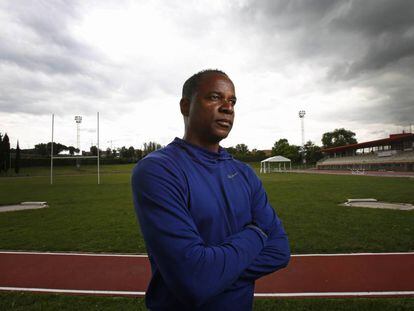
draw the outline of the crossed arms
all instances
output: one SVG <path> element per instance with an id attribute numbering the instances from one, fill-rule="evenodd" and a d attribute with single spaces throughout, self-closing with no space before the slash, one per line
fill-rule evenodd
<path id="1" fill-rule="evenodd" d="M 272 208 L 268 203 L 266 195 L 260 182 L 254 173 L 252 217 L 259 228 L 266 232 L 267 236 L 253 227 L 247 226 L 239 232 L 228 237 L 219 245 L 206 245 L 202 239 L 187 207 L 186 202 L 187 190 L 178 173 L 168 165 L 150 158 L 143 160 L 134 170 L 132 178 L 132 186 L 135 207 L 147 247 L 160 271 L 167 286 L 176 297 L 184 303 L 190 305 L 200 306 L 214 296 L 233 286 L 239 286 L 247 282 L 252 282 L 262 276 L 286 266 L 290 257 L 289 247 L 286 235 L 280 221 Z"/>

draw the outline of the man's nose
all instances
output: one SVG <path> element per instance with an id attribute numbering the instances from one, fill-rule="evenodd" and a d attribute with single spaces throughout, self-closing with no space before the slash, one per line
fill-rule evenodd
<path id="1" fill-rule="evenodd" d="M 220 107 L 219 106 L 219 111 L 224 113 L 233 114 L 234 112 L 234 104 L 230 101 L 232 100 L 222 99 L 222 103 Z"/>

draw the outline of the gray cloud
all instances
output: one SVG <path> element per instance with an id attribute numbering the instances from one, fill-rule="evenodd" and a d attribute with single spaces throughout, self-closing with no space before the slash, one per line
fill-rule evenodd
<path id="1" fill-rule="evenodd" d="M 3 41 L 0 44 L 0 59 L 2 62 L 11 63 L 19 67 L 27 68 L 28 70 L 39 71 L 49 74 L 54 74 L 58 73 L 63 74 L 73 74 L 80 73 L 84 71 L 82 64 L 80 63 L 72 57 L 63 55 L 59 55 L 46 53 L 42 53 L 37 55 L 31 55 L 16 49 L 10 47 L 3 38 L 0 38 Z"/>
<path id="2" fill-rule="evenodd" d="M 329 74 L 330 77 L 336 80 L 347 80 L 356 77 L 360 75 L 381 70 L 393 64 L 397 64 L 405 59 L 414 59 L 414 31 L 412 34 L 404 35 L 396 35 L 384 34 L 370 40 L 368 44 L 367 52 L 358 59 L 356 59 L 351 62 L 342 63 L 333 67 Z M 414 73 L 414 68 L 411 67 L 413 71 Z"/>
<path id="3" fill-rule="evenodd" d="M 350 108 L 346 112 L 338 110 L 338 116 L 365 122 L 382 122 L 393 124 L 410 122 L 414 112 L 414 2 L 406 0 L 389 1 L 385 0 L 326 1 L 322 0 L 311 1 L 307 0 L 277 1 L 268 1 L 252 2 L 242 11 L 245 17 L 254 21 L 255 31 L 264 33 L 269 47 L 273 41 L 277 43 L 271 48 L 274 52 L 280 45 L 276 38 L 281 37 L 288 38 L 284 43 L 292 56 L 290 61 L 298 63 L 305 63 L 326 68 L 326 78 L 321 81 L 321 89 L 328 91 L 355 87 L 373 89 L 377 96 L 372 100 L 376 101 L 375 108 L 359 108 L 359 103 L 350 103 Z M 383 76 L 397 76 L 398 83 Z"/>
<path id="4" fill-rule="evenodd" d="M 349 43 L 350 44 L 357 41 L 364 42 L 365 48 L 361 50 L 359 55 L 353 59 L 347 61 L 335 66 L 330 73 L 330 77 L 337 79 L 349 79 L 358 75 L 381 70 L 390 65 L 395 64 L 406 58 L 414 58 L 414 1 L 398 0 L 396 1 L 354 1 L 350 2 L 348 8 L 332 22 L 332 27 L 339 32 L 354 33 L 355 35 Z"/>
<path id="5" fill-rule="evenodd" d="M 414 2 L 407 0 L 395 0 L 391 1 L 383 0 L 360 0 L 358 1 L 348 1 L 346 5 L 347 9 L 333 21 L 333 25 L 338 28 L 342 28 L 352 32 L 360 32 L 368 36 L 378 36 L 385 33 L 391 33 L 396 34 L 403 33 L 413 27 L 414 13 Z"/>
<path id="6" fill-rule="evenodd" d="M 333 67 L 329 77 L 339 79 L 343 78 L 348 79 L 361 73 L 380 69 L 403 58 L 414 57 L 414 2 L 405 0 L 390 1 L 384 0 L 362 1 L 345 1 L 313 0 L 272 1 L 251 2 L 243 11 L 244 20 L 252 20 L 256 30 L 265 34 L 267 40 L 283 35 L 291 38 L 287 41 L 291 52 L 300 57 L 299 61 L 303 59 L 317 58 L 329 62 Z"/>
<path id="7" fill-rule="evenodd" d="M 242 10 L 247 19 L 254 20 L 255 23 L 266 23 L 268 27 L 273 27 L 281 29 L 293 30 L 307 26 L 311 26 L 315 23 L 320 23 L 321 20 L 332 11 L 337 9 L 338 7 L 344 1 L 336 0 L 314 0 L 308 1 L 304 0 L 278 1 L 266 0 L 264 1 L 252 1 Z"/>
<path id="8" fill-rule="evenodd" d="M 53 111 L 63 113 L 67 110 L 77 107 L 81 110 L 88 110 L 89 105 L 84 105 L 85 102 L 99 102 L 104 98 L 110 97 L 110 91 L 120 87 L 118 82 L 112 75 L 116 68 L 105 60 L 102 55 L 89 45 L 80 41 L 71 34 L 68 26 L 79 18 L 75 1 L 68 2 L 60 1 L 39 1 L 33 6 L 24 1 L 4 2 L 0 5 L 0 9 L 7 13 L 7 20 L 3 22 L 3 31 L 0 29 L 0 63 L 4 78 L 0 80 L 0 111 L 12 113 L 20 112 L 39 115 L 49 113 Z"/>
<path id="9" fill-rule="evenodd" d="M 62 114 L 76 109 L 93 112 L 99 109 L 113 115 L 124 114 L 139 105 L 150 101 L 153 109 L 164 109 L 162 104 L 156 106 L 156 98 L 178 98 L 182 81 L 198 66 L 218 66 L 227 71 L 225 58 L 233 55 L 240 60 L 228 69 L 252 78 L 253 85 L 265 76 L 271 80 L 273 74 L 278 73 L 277 81 L 298 81 L 299 85 L 289 96 L 296 97 L 296 102 L 306 101 L 308 94 L 325 92 L 327 96 L 354 88 L 368 90 L 371 97 L 363 102 L 350 102 L 349 107 L 322 117 L 329 120 L 340 118 L 363 123 L 402 124 L 412 121 L 414 102 L 414 2 L 409 0 L 308 0 L 276 1 L 272 0 L 224 2 L 208 11 L 202 3 L 193 8 L 178 2 L 151 2 L 152 9 L 160 14 L 156 17 L 166 22 L 156 35 L 142 41 L 142 51 L 121 63 L 116 63 L 91 44 L 83 41 L 73 33 L 73 27 L 95 8 L 107 10 L 125 10 L 129 3 L 109 0 L 88 3 L 75 1 L 4 1 L 0 3 L 0 112 L 39 115 L 54 112 Z M 269 108 L 267 96 L 272 98 L 271 89 L 272 81 L 255 91 L 265 93 L 262 106 L 252 106 L 252 110 L 265 109 L 275 113 L 275 107 Z M 294 78 L 296 68 L 306 68 L 305 74 L 315 74 L 314 86 L 301 85 L 301 77 Z M 275 96 L 280 109 L 294 100 Z M 172 37 L 182 49 L 174 49 Z M 165 49 L 154 57 L 154 49 Z M 138 37 L 130 40 L 142 40 Z"/>
<path id="10" fill-rule="evenodd" d="M 392 124 L 408 125 L 413 122 L 414 110 L 414 94 L 412 82 L 406 79 L 400 79 L 395 82 L 399 84 L 390 83 L 388 86 L 382 85 L 384 92 L 387 96 L 374 107 L 366 107 L 353 113 L 353 118 L 356 120 L 366 121 L 367 120 L 380 120 L 385 123 Z M 378 86 L 379 89 L 382 86 Z"/>
<path id="11" fill-rule="evenodd" d="M 0 33 L 0 61 L 11 63 L 29 70 L 35 70 L 44 72 L 48 74 L 68 74 L 85 73 L 88 67 L 84 65 L 84 60 L 97 59 L 98 55 L 89 47 L 85 44 L 75 39 L 68 31 L 68 24 L 76 20 L 75 2 L 45 1 L 39 1 L 34 5 L 30 6 L 26 1 L 18 1 L 16 2 L 7 2 L 3 3 L 3 9 L 8 12 L 9 22 L 8 26 L 14 33 L 6 32 Z"/>
<path id="12" fill-rule="evenodd" d="M 6 12 L 7 19 L 3 20 L 3 32 L 0 28 L 0 63 L 5 79 L 0 79 L 0 111 L 12 113 L 23 112 L 34 114 L 48 114 L 51 110 L 62 112 L 76 108 L 87 110 L 92 103 L 96 109 L 100 108 L 109 111 L 114 111 L 119 107 L 147 98 L 155 91 L 167 93 L 171 93 L 175 90 L 168 78 L 153 69 L 158 65 L 145 62 L 137 64 L 138 68 L 127 61 L 127 65 L 114 63 L 94 47 L 76 37 L 71 32 L 71 26 L 79 22 L 83 9 L 77 1 L 38 1 L 34 4 L 23 1 L 11 1 L 0 3 L 0 11 Z M 117 99 L 116 106 L 108 103 Z M 174 72 L 173 63 L 170 68 L 165 69 Z M 123 109 L 116 112 L 122 114 Z"/>

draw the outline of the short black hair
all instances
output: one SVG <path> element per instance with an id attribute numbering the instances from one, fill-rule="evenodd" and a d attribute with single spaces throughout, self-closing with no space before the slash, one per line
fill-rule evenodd
<path id="1" fill-rule="evenodd" d="M 195 92 L 196 92 L 199 81 L 201 80 L 203 76 L 208 74 L 215 73 L 224 75 L 227 77 L 229 76 L 224 72 L 220 70 L 216 69 L 207 69 L 199 72 L 193 75 L 188 79 L 185 82 L 183 86 L 182 93 L 182 98 L 186 98 L 191 100 L 191 99 Z"/>

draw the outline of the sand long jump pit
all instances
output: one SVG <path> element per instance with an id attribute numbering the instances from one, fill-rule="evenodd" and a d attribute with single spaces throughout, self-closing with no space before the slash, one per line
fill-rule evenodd
<path id="1" fill-rule="evenodd" d="M 399 210 L 403 210 L 407 211 L 414 210 L 414 206 L 412 204 L 404 203 L 393 203 L 377 201 L 377 200 L 372 198 L 369 198 L 365 199 L 349 199 L 344 203 L 339 205 L 350 207 L 358 207 L 369 208 L 386 209 Z"/>
<path id="2" fill-rule="evenodd" d="M 4 212 L 17 211 L 26 210 L 39 209 L 48 207 L 48 206 L 47 202 L 21 202 L 20 204 L 16 204 L 4 205 L 0 206 L 0 212 Z"/>

